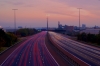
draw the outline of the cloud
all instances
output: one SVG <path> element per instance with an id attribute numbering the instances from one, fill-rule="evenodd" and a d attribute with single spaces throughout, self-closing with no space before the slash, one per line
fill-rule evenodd
<path id="1" fill-rule="evenodd" d="M 23 2 L 19 2 L 15 1 L 17 2 L 13 1 L 0 1 L 1 2 L 5 4 L 16 5 L 23 5 L 24 3 Z"/>
<path id="2" fill-rule="evenodd" d="M 86 6 L 89 5 L 95 5 L 100 4 L 100 2 L 97 0 L 50 0 L 53 1 L 63 3 L 67 4 L 68 6 L 68 4 L 71 5 L 79 5 L 77 6 L 82 5 Z"/>
<path id="3" fill-rule="evenodd" d="M 25 3 L 19 2 L 16 2 L 11 4 L 15 5 L 23 5 Z"/>
<path id="4" fill-rule="evenodd" d="M 69 16 L 74 17 L 78 17 L 76 15 L 68 14 L 59 12 L 51 11 L 46 11 L 45 13 L 51 14 L 55 14 L 60 15 L 68 16 L 71 17 Z"/>
<path id="5" fill-rule="evenodd" d="M 34 6 L 30 4 L 31 5 L 26 5 L 23 7 L 34 7 Z"/>
<path id="6" fill-rule="evenodd" d="M 50 0 L 50 1 L 62 3 L 66 5 L 70 5 L 68 6 L 79 8 L 80 7 L 84 9 L 88 9 L 89 11 L 89 9 L 93 10 L 93 9 L 98 7 L 98 9 L 100 5 L 100 1 L 98 0 Z"/>
<path id="7" fill-rule="evenodd" d="M 0 4 L 0 7 L 4 6 L 4 4 Z"/>

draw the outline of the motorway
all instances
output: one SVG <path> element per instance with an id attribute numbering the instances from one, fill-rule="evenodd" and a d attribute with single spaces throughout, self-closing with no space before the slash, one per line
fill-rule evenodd
<path id="1" fill-rule="evenodd" d="M 45 44 L 45 37 L 47 32 L 42 32 L 37 34 L 33 36 L 32 36 L 27 40 L 24 42 L 16 49 L 10 54 L 0 66 L 59 66 L 59 65 L 50 53 L 47 48 Z"/>
<path id="2" fill-rule="evenodd" d="M 56 33 L 52 32 L 49 32 L 51 38 L 54 43 L 55 41 L 56 46 L 58 46 L 62 49 L 75 57 L 81 61 L 85 63 L 89 66 L 100 66 L 100 49 L 92 46 L 81 43 L 67 38 L 66 36 Z M 77 60 L 76 62 L 78 62 Z"/>

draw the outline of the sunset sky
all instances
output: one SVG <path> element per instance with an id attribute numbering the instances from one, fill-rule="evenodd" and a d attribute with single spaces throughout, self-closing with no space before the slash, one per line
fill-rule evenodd
<path id="1" fill-rule="evenodd" d="M 14 27 L 14 12 L 15 11 L 11 10 L 15 8 L 18 9 L 16 12 L 17 26 L 30 27 L 46 27 L 46 20 L 47 16 L 45 15 L 49 14 L 48 19 L 49 17 L 49 27 L 57 27 L 57 24 L 59 20 L 62 25 L 63 25 L 67 24 L 66 25 L 78 26 L 79 20 L 79 10 L 76 8 L 82 8 L 81 11 L 81 24 L 85 24 L 90 27 L 95 25 L 100 26 L 100 0 L 0 0 L 0 26 L 5 27 Z"/>

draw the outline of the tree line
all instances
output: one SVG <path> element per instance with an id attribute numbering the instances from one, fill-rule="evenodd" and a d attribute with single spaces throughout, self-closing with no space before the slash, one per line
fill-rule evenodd
<path id="1" fill-rule="evenodd" d="M 37 33 L 38 31 L 37 30 L 33 28 L 34 29 L 30 28 L 32 29 L 27 28 L 24 28 L 17 30 L 16 33 L 18 36 L 23 37 L 32 35 Z"/>
<path id="2" fill-rule="evenodd" d="M 1 28 L 0 31 L 0 47 L 8 47 L 12 45 L 13 44 L 18 41 L 18 40 L 17 36 L 12 33 L 6 32 L 8 33 L 4 32 Z"/>
<path id="3" fill-rule="evenodd" d="M 38 31 L 36 29 L 22 28 L 23 29 L 19 29 L 15 32 L 5 32 L 4 30 L 0 29 L 0 48 L 3 47 L 8 47 L 16 43 L 17 42 L 19 37 L 23 37 L 32 35 L 37 33 Z M 16 36 L 15 34 L 16 32 Z"/>
<path id="4" fill-rule="evenodd" d="M 89 33 L 87 34 L 83 32 L 83 33 L 77 35 L 77 39 L 83 41 L 88 42 L 95 43 L 99 45 L 100 45 L 100 33 L 98 34 L 91 34 Z"/>

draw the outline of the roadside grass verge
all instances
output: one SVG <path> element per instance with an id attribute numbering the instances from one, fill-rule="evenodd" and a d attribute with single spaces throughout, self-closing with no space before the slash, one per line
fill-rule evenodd
<path id="1" fill-rule="evenodd" d="M 21 38 L 23 37 L 17 39 L 19 40 L 13 44 L 9 47 L 1 47 L 0 50 L 0 54 L 4 53 L 6 51 L 11 48 L 15 45 L 21 42 L 26 39 L 25 37 Z"/>
<path id="2" fill-rule="evenodd" d="M 1 47 L 0 49 L 0 53 L 7 49 L 9 47 Z"/>

